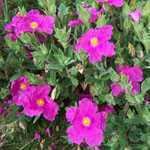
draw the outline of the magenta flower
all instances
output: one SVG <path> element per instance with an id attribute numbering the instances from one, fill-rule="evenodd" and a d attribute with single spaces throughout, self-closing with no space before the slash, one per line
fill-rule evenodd
<path id="1" fill-rule="evenodd" d="M 92 23 L 96 22 L 99 17 L 104 13 L 104 9 L 103 8 L 99 10 L 95 9 L 97 8 L 90 7 L 86 9 L 88 10 L 87 11 L 91 14 L 91 16 L 89 20 L 90 23 Z"/>
<path id="2" fill-rule="evenodd" d="M 17 79 L 12 81 L 11 84 L 10 91 L 11 89 L 11 95 L 13 96 L 18 94 L 22 91 L 28 90 L 27 89 L 29 85 L 29 82 L 27 77 L 26 76 L 22 76 Z"/>
<path id="3" fill-rule="evenodd" d="M 112 95 L 118 97 L 116 96 L 120 96 L 123 92 L 124 94 L 124 90 L 122 88 L 119 83 L 112 83 L 111 86 L 112 91 Z"/>
<path id="4" fill-rule="evenodd" d="M 139 23 L 140 19 L 142 15 L 142 13 L 140 9 L 136 9 L 135 11 L 129 13 L 129 15 L 134 22 Z"/>
<path id="5" fill-rule="evenodd" d="M 132 89 L 132 94 L 134 95 L 139 93 L 140 91 L 140 83 L 143 79 L 143 73 L 142 69 L 138 66 L 131 67 L 126 65 L 125 66 L 119 65 L 117 68 L 118 73 L 124 75 L 128 78 L 128 82 L 131 84 L 132 88 L 131 91 Z M 118 83 L 113 83 L 111 86 L 113 96 L 120 96 L 122 93 L 127 92 L 127 89 L 123 89 Z"/>
<path id="6" fill-rule="evenodd" d="M 22 105 L 24 109 L 23 113 L 30 117 L 37 116 L 39 116 L 43 114 L 44 118 L 50 121 L 53 121 L 55 118 L 57 114 L 58 110 L 58 106 L 52 99 L 48 97 L 50 90 L 51 89 L 49 85 L 41 85 L 37 86 L 30 86 L 30 90 L 22 97 Z"/>
<path id="7" fill-rule="evenodd" d="M 17 79 L 12 81 L 11 84 L 10 90 L 11 92 L 13 102 L 17 105 L 22 105 L 22 97 L 24 94 L 24 92 L 29 90 L 29 86 L 30 86 L 28 79 L 26 76 L 22 76 Z"/>
<path id="8" fill-rule="evenodd" d="M 50 35 L 51 35 L 53 31 L 55 19 L 53 18 L 55 17 L 43 15 L 37 10 L 34 10 L 34 9 L 30 11 L 24 16 L 23 16 L 19 14 L 14 17 L 13 16 L 12 22 L 6 25 L 4 29 L 8 31 L 8 33 L 12 33 L 7 35 L 12 39 L 14 38 L 15 40 L 15 37 L 18 38 L 20 37 L 22 33 L 29 32 L 35 32 L 46 33 Z M 14 35 L 14 36 L 12 35 L 13 33 Z"/>
<path id="9" fill-rule="evenodd" d="M 73 27 L 72 28 L 83 24 L 83 21 L 80 19 L 72 19 L 74 20 L 70 20 L 68 24 L 69 27 Z"/>
<path id="10" fill-rule="evenodd" d="M 38 142 L 41 138 L 41 137 L 40 133 L 36 131 L 34 135 L 34 140 L 38 140 Z"/>
<path id="11" fill-rule="evenodd" d="M 71 125 L 67 130 L 67 134 L 70 141 L 76 144 L 80 144 L 85 141 L 90 147 L 93 147 L 101 144 L 102 143 L 104 138 L 103 135 L 105 125 L 104 124 L 106 123 L 104 118 L 103 113 L 99 112 L 96 104 L 92 102 L 92 99 L 84 98 L 83 99 L 79 101 L 79 106 L 74 107 L 70 107 L 67 109 L 66 116 L 68 123 L 69 121 Z"/>
<path id="12" fill-rule="evenodd" d="M 86 53 L 87 53 L 89 60 L 90 63 L 96 63 L 100 61 L 101 61 L 103 56 L 106 57 L 113 57 L 111 56 L 115 55 L 115 45 L 108 40 L 110 40 L 112 35 L 112 31 L 113 27 L 110 25 L 105 25 L 99 28 L 94 29 L 90 29 L 78 39 L 77 43 L 75 47 L 75 48 L 78 53 L 81 49 L 82 50 Z"/>
<path id="13" fill-rule="evenodd" d="M 53 31 L 54 25 L 55 20 L 54 17 L 50 16 L 41 15 L 39 11 L 37 10 L 32 10 L 28 12 L 25 18 L 25 20 L 23 20 L 22 25 L 20 23 L 20 26 L 16 27 L 20 30 L 24 30 L 26 32 L 37 32 L 46 33 L 51 35 Z"/>
<path id="14" fill-rule="evenodd" d="M 14 41 L 18 40 L 16 39 L 19 38 L 19 37 L 22 32 L 21 30 L 18 34 L 18 28 L 20 25 L 21 23 L 22 25 L 23 19 L 25 22 L 25 16 L 20 16 L 22 15 L 18 14 L 17 15 L 13 17 L 11 23 L 5 25 L 5 30 L 8 32 L 6 36 L 7 37 L 13 41 Z"/>
<path id="15" fill-rule="evenodd" d="M 121 74 L 126 75 L 128 77 L 129 83 L 130 81 L 135 82 L 133 81 L 137 82 L 141 82 L 143 79 L 143 73 L 142 69 L 138 66 L 131 67 L 126 65 L 124 66 L 120 65 L 118 66 L 117 67 L 117 71 Z"/>
<path id="16" fill-rule="evenodd" d="M 107 3 L 112 6 L 119 7 L 123 6 L 124 2 L 124 0 L 95 0 L 99 3 Z"/>
<path id="17" fill-rule="evenodd" d="M 97 20 L 104 12 L 105 11 L 103 7 L 99 10 L 97 8 L 93 7 L 91 7 L 88 3 L 84 2 L 82 4 L 83 8 L 85 8 L 90 14 L 89 23 L 93 23 L 97 21 Z"/>

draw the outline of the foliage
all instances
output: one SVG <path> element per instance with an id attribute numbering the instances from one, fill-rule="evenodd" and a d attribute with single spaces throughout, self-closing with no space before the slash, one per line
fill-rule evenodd
<path id="1" fill-rule="evenodd" d="M 68 142 L 66 135 L 67 124 L 65 118 L 65 111 L 67 107 L 76 103 L 78 98 L 82 92 L 85 93 L 90 92 L 98 104 L 109 104 L 113 105 L 116 112 L 108 117 L 104 143 L 100 147 L 105 150 L 114 150 L 118 149 L 123 150 L 148 150 L 150 146 L 150 105 L 145 103 L 145 99 L 150 100 L 150 12 L 149 10 L 150 2 L 145 0 L 126 0 L 122 8 L 116 8 L 105 5 L 107 12 L 99 18 L 95 24 L 89 24 L 88 21 L 90 15 L 81 5 L 82 0 L 22 0 L 12 0 L 10 1 L 4 0 L 3 9 L 3 14 L 0 19 L 0 107 L 4 108 L 6 113 L 0 117 L 0 149 L 14 150 L 33 149 L 52 149 L 52 148 L 68 150 L 83 149 L 90 149 L 82 145 L 79 147 Z M 13 105 L 8 106 L 3 102 L 11 98 L 9 91 L 11 81 L 22 75 L 27 75 L 32 83 L 36 84 L 43 83 L 48 83 L 55 87 L 55 91 L 52 93 L 60 107 L 59 114 L 54 122 L 50 123 L 42 118 L 29 118 L 22 115 L 16 116 L 16 113 L 21 112 L 21 109 Z M 56 17 L 55 31 L 52 36 L 49 36 L 44 44 L 40 44 L 37 40 L 34 35 L 27 33 L 22 35 L 20 39 L 14 42 L 5 38 L 6 33 L 4 30 L 4 25 L 12 20 L 11 19 L 19 11 L 25 12 L 36 7 L 47 15 L 52 15 Z M 74 53 L 74 46 L 78 38 L 91 27 L 100 26 L 106 24 L 113 24 L 113 41 L 116 46 L 116 53 L 115 57 L 110 59 L 106 58 L 103 61 L 93 65 L 88 63 L 87 56 L 83 53 Z M 141 85 L 141 93 L 134 96 L 130 93 L 127 93 L 118 98 L 112 96 L 110 86 L 112 82 L 120 81 L 121 85 L 131 88 L 127 82 L 126 78 L 119 76 L 116 71 L 116 64 L 138 65 L 142 67 L 144 74 L 144 80 Z M 67 25 L 70 19 L 76 18 L 76 10 L 78 10 L 80 18 L 84 20 L 85 24 L 75 28 L 69 28 Z M 136 8 L 142 9 L 142 17 L 139 23 L 135 23 L 129 18 L 128 13 Z M 39 142 L 34 140 L 34 131 L 39 131 L 43 139 Z M 26 52 L 29 47 L 33 55 L 33 60 L 28 58 Z M 44 131 L 48 126 L 51 130 L 51 137 L 47 137 Z M 87 0 L 91 6 L 98 7 L 97 3 L 93 0 Z"/>

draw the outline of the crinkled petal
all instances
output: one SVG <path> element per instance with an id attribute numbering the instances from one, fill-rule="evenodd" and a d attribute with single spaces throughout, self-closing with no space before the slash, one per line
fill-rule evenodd
<path id="1" fill-rule="evenodd" d="M 132 94 L 134 95 L 140 93 L 140 83 L 136 82 L 132 82 Z"/>
<path id="2" fill-rule="evenodd" d="M 44 107 L 44 111 L 43 114 L 44 118 L 50 121 L 53 121 L 55 118 L 58 112 L 59 107 L 58 107 L 57 103 L 50 99 Z"/>
<path id="3" fill-rule="evenodd" d="M 92 102 L 92 98 L 91 100 L 87 98 L 83 98 L 79 103 L 79 109 L 83 111 L 85 113 L 89 112 L 96 113 L 98 109 L 97 105 L 96 104 Z"/>
<path id="4" fill-rule="evenodd" d="M 83 142 L 84 136 L 82 133 L 82 131 L 78 132 L 79 131 L 72 126 L 68 128 L 67 131 L 68 139 L 73 143 L 77 144 L 81 144 Z"/>
<path id="5" fill-rule="evenodd" d="M 129 13 L 129 15 L 133 20 L 134 22 L 138 23 L 139 22 L 142 15 L 142 13 L 140 9 L 136 9 L 135 11 Z"/>
<path id="6" fill-rule="evenodd" d="M 108 3 L 113 6 L 118 7 L 119 7 L 123 6 L 124 2 L 124 0 L 108 0 Z"/>
<path id="7" fill-rule="evenodd" d="M 116 97 L 121 95 L 124 91 L 120 85 L 119 83 L 113 83 L 111 84 L 111 88 L 112 92 L 111 90 L 113 96 L 117 96 Z"/>
<path id="8" fill-rule="evenodd" d="M 115 55 L 115 45 L 113 43 L 109 42 L 105 42 L 105 43 L 101 45 L 101 50 L 99 50 L 102 55 L 106 57 L 111 57 Z"/>
<path id="9" fill-rule="evenodd" d="M 36 86 L 36 90 L 43 95 L 48 96 L 51 90 L 51 89 L 50 85 L 46 84 L 42 84 L 44 85 L 40 85 Z"/>
<path id="10" fill-rule="evenodd" d="M 108 24 L 109 25 L 105 25 L 99 28 L 98 29 L 98 37 L 102 40 L 100 42 L 106 41 L 110 40 L 112 36 L 113 26 Z"/>
<path id="11" fill-rule="evenodd" d="M 68 109 L 67 107 L 66 116 L 67 121 L 71 123 L 74 119 L 76 115 L 77 111 L 77 107 L 69 107 Z"/>
<path id="12" fill-rule="evenodd" d="M 119 7 L 123 6 L 124 2 L 124 0 L 96 0 L 97 2 L 102 3 L 106 2 L 110 5 L 117 7 Z"/>
<path id="13" fill-rule="evenodd" d="M 93 64 L 94 64 L 101 61 L 102 60 L 102 56 L 97 49 L 95 52 L 94 50 L 94 52 L 89 54 L 89 62 Z"/>
<path id="14" fill-rule="evenodd" d="M 87 136 L 86 134 L 85 140 L 87 144 L 91 147 L 94 147 L 100 145 L 103 141 L 104 137 L 103 136 L 103 130 L 92 130 Z"/>

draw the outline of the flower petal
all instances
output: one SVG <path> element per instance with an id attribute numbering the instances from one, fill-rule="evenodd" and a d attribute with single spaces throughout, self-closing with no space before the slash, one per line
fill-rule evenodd
<path id="1" fill-rule="evenodd" d="M 102 143 L 104 138 L 103 135 L 103 130 L 99 130 L 95 131 L 97 130 L 93 130 L 88 134 L 86 135 L 85 140 L 87 144 L 91 147 L 94 147 L 101 144 Z"/>
<path id="2" fill-rule="evenodd" d="M 69 107 L 66 112 L 66 117 L 67 121 L 71 123 L 74 119 L 77 112 L 77 107 Z"/>
<path id="3" fill-rule="evenodd" d="M 58 112 L 58 108 L 59 110 L 57 103 L 56 103 L 52 100 L 48 100 L 47 104 L 44 106 L 44 110 L 43 114 L 44 118 L 50 121 L 53 121 L 55 118 Z"/>
<path id="4" fill-rule="evenodd" d="M 82 131 L 80 132 L 76 131 L 78 130 L 76 129 L 72 126 L 67 129 L 67 133 L 69 140 L 73 143 L 77 144 L 81 144 L 83 142 L 84 134 L 83 136 Z"/>

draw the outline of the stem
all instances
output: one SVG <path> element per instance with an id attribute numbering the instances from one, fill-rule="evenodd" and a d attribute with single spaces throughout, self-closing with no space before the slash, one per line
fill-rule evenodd
<path id="1" fill-rule="evenodd" d="M 27 143 L 22 147 L 18 150 L 22 150 L 29 145 L 35 140 L 33 138 L 31 141 Z"/>
<path id="2" fill-rule="evenodd" d="M 4 21 L 5 23 L 8 22 L 9 18 L 8 9 L 8 4 L 7 0 L 4 0 L 4 9 L 3 7 L 4 11 Z"/>

